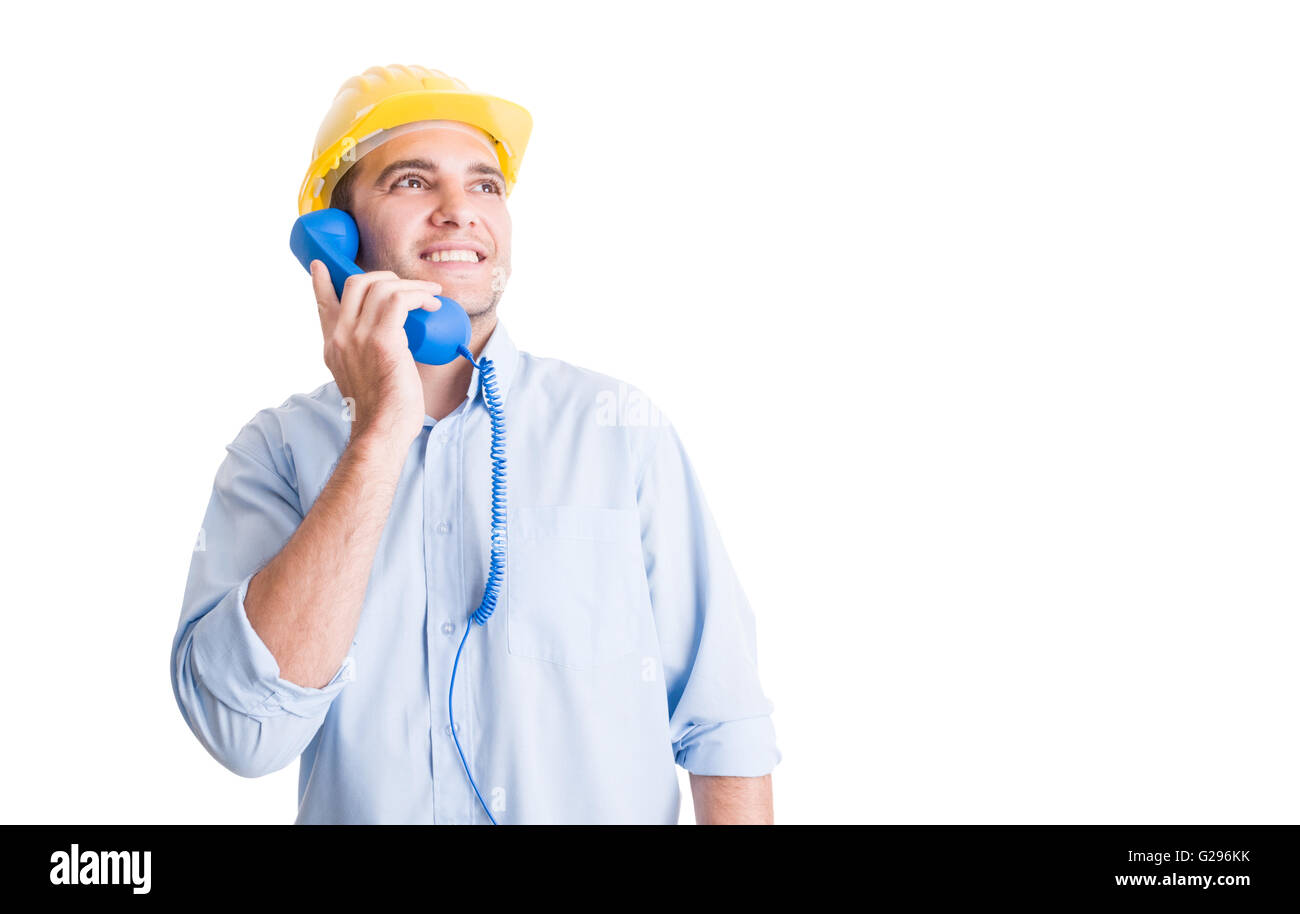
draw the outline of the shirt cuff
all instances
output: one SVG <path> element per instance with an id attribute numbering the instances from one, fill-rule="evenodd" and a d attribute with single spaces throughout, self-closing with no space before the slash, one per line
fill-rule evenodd
<path id="1" fill-rule="evenodd" d="M 698 726 L 687 733 L 675 753 L 675 760 L 678 765 L 697 775 L 758 777 L 770 773 L 782 757 L 776 745 L 774 728 L 770 716 L 755 717 Z"/>
<path id="2" fill-rule="evenodd" d="M 342 689 L 355 678 L 355 658 L 348 655 L 330 682 L 322 688 L 308 688 L 280 678 L 278 664 L 247 618 L 244 602 L 248 586 L 254 574 L 249 574 L 212 609 L 195 623 L 191 653 L 192 669 L 197 680 L 225 705 L 250 717 L 268 717 L 285 714 L 306 718 L 320 717 Z"/>

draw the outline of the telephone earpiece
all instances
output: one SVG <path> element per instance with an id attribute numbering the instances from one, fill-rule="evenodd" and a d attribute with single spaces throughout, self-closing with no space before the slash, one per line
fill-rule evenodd
<path id="1" fill-rule="evenodd" d="M 291 231 L 290 246 L 294 255 L 309 273 L 311 260 L 321 260 L 328 268 L 337 296 L 342 297 L 344 283 L 348 276 L 364 272 L 354 263 L 360 243 L 357 228 L 351 216 L 343 210 L 331 208 L 307 213 L 296 220 Z M 453 299 L 440 295 L 441 307 L 435 311 L 416 309 L 410 312 L 404 325 L 409 347 L 415 360 L 425 364 L 440 365 L 449 363 L 468 347 L 471 333 L 470 321 L 464 309 Z"/>

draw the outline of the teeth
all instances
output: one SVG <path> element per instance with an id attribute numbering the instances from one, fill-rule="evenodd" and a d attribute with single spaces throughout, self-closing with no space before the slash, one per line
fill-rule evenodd
<path id="1" fill-rule="evenodd" d="M 445 251 L 438 251 L 422 256 L 422 259 L 432 262 L 458 261 L 465 262 L 478 262 L 478 256 L 476 252 L 465 250 L 447 250 Z"/>

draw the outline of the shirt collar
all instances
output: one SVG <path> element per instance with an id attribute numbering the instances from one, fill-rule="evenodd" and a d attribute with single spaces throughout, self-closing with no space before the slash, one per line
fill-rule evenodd
<path id="1" fill-rule="evenodd" d="M 504 401 L 508 393 L 516 367 L 518 351 L 506 330 L 502 321 L 498 318 L 494 329 L 477 360 L 481 363 L 483 357 L 491 360 L 495 374 L 497 388 L 500 399 Z M 466 394 L 472 403 L 476 397 L 481 397 L 480 380 L 480 370 L 474 367 Z"/>

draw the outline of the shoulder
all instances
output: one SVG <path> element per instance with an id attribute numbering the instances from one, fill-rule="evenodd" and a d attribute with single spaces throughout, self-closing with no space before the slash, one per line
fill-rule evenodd
<path id="1" fill-rule="evenodd" d="M 600 372 L 556 358 L 540 356 L 522 349 L 519 353 L 517 378 L 522 388 L 561 403 L 584 404 L 597 397 L 627 397 L 634 393 L 643 399 L 646 395 L 640 388 L 624 379 Z"/>
<path id="2" fill-rule="evenodd" d="M 348 408 L 342 398 L 335 382 L 331 380 L 311 391 L 292 394 L 278 406 L 261 409 L 246 423 L 227 447 L 277 472 L 297 489 L 300 465 L 305 459 L 315 463 L 322 459 L 335 460 L 346 446 L 350 433 Z"/>

